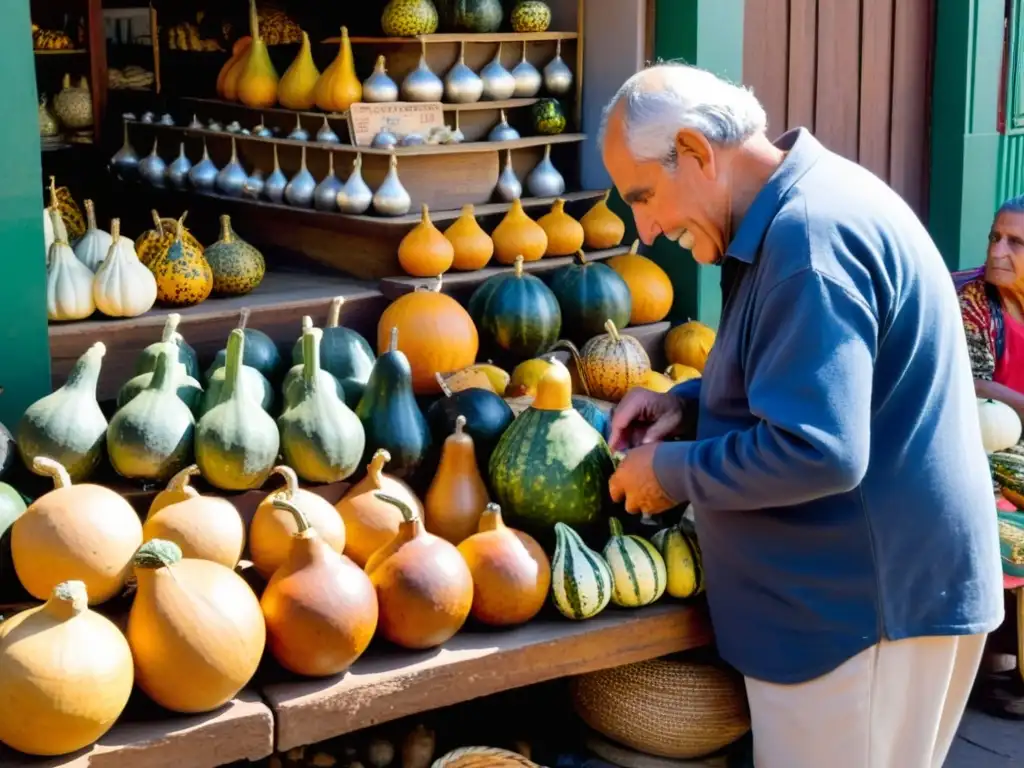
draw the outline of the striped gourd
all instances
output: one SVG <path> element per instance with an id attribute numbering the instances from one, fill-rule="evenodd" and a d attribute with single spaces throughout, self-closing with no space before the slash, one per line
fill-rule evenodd
<path id="1" fill-rule="evenodd" d="M 606 608 L 610 601 L 612 592 L 612 580 L 610 568 L 601 555 L 588 548 L 575 530 L 563 523 L 555 523 L 556 548 L 552 561 L 552 573 L 551 588 L 553 601 L 557 609 L 567 618 L 578 620 L 592 618 Z"/>
<path id="2" fill-rule="evenodd" d="M 660 530 L 653 535 L 651 541 L 661 554 L 665 562 L 667 571 L 667 591 L 670 596 L 677 598 L 687 598 L 701 593 L 704 588 L 704 578 L 699 546 L 690 526 L 680 523 Z"/>
<path id="3" fill-rule="evenodd" d="M 1001 556 L 1003 571 L 1006 575 L 1017 577 L 1024 576 L 1024 515 L 1016 512 L 1010 513 L 997 511 Z"/>
<path id="4" fill-rule="evenodd" d="M 660 598 L 665 592 L 667 579 L 666 564 L 660 553 L 653 544 L 639 536 L 624 534 L 622 525 L 617 518 L 609 518 L 611 535 L 602 552 L 612 574 L 612 603 L 622 607 L 639 607 L 651 604 Z"/>
<path id="5" fill-rule="evenodd" d="M 989 455 L 989 461 L 993 479 L 1000 488 L 1002 495 L 1009 501 L 1019 508 L 1024 507 L 1024 457 L 1017 454 L 1006 452 L 996 452 Z"/>

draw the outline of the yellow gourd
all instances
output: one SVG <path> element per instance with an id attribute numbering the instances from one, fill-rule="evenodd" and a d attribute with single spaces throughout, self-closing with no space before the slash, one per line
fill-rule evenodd
<path id="1" fill-rule="evenodd" d="M 623 278 L 629 288 L 632 301 L 629 325 L 641 325 L 661 322 L 668 314 L 674 301 L 674 291 L 670 278 L 660 266 L 650 259 L 638 253 L 639 240 L 635 240 L 628 253 L 609 259 L 606 263 Z"/>
<path id="2" fill-rule="evenodd" d="M 582 248 L 584 241 L 584 231 L 582 225 L 564 211 L 565 200 L 558 198 L 554 203 L 550 211 L 539 219 L 537 223 L 544 231 L 547 237 L 547 247 L 544 255 L 552 257 L 568 256 L 576 253 Z"/>
<path id="3" fill-rule="evenodd" d="M 547 371 L 551 364 L 550 360 L 542 358 L 533 358 L 520 363 L 513 371 L 505 392 L 506 397 L 535 397 L 537 393 L 537 387 L 540 380 Z"/>
<path id="4" fill-rule="evenodd" d="M 185 235 L 183 224 L 184 216 L 176 222 L 175 239 L 163 250 L 156 255 L 149 266 L 157 280 L 157 299 L 163 303 L 176 306 L 187 306 L 200 303 L 210 296 L 214 283 L 212 270 L 206 260 L 201 247 L 196 247 Z"/>
<path id="5" fill-rule="evenodd" d="M 588 248 L 599 250 L 613 248 L 621 243 L 625 233 L 625 225 L 622 219 L 613 212 L 607 204 L 611 193 L 610 188 L 605 194 L 604 198 L 592 207 L 582 218 L 580 222 L 584 230 L 585 242 Z"/>
<path id="6" fill-rule="evenodd" d="M 166 506 L 148 516 L 143 527 L 143 540 L 165 539 L 173 542 L 181 548 L 183 556 L 216 562 L 233 569 L 240 559 L 245 544 L 245 526 L 235 506 L 223 497 L 198 495 Z"/>
<path id="7" fill-rule="evenodd" d="M 504 391 L 500 393 L 496 391 L 489 376 L 485 372 L 468 367 L 444 376 L 437 374 L 439 386 L 442 390 L 446 389 L 453 394 L 468 389 L 476 388 L 491 391 L 501 395 Z"/>
<path id="8" fill-rule="evenodd" d="M 341 30 L 341 37 L 338 54 L 332 63 L 318 78 L 315 89 L 315 103 L 321 109 L 328 112 L 344 112 L 353 104 L 362 100 L 362 85 L 356 74 L 353 54 L 347 28 L 343 26 Z"/>
<path id="9" fill-rule="evenodd" d="M 250 0 L 250 23 L 252 39 L 243 69 L 239 77 L 237 86 L 238 98 L 245 105 L 252 108 L 263 108 L 272 107 L 277 101 L 279 77 L 270 58 L 266 42 L 261 38 L 255 0 Z"/>
<path id="10" fill-rule="evenodd" d="M 665 375 L 674 382 L 678 383 L 692 379 L 701 377 L 701 372 L 694 367 L 678 363 L 673 363 L 665 370 Z"/>
<path id="11" fill-rule="evenodd" d="M 453 246 L 453 254 L 452 269 L 470 271 L 480 269 L 487 265 L 494 253 L 494 244 L 489 235 L 481 228 L 474 215 L 474 206 L 466 203 L 463 207 L 460 217 L 445 230 L 444 236 Z"/>
<path id="12" fill-rule="evenodd" d="M 398 257 L 401 267 L 407 274 L 417 277 L 432 277 L 444 273 L 452 266 L 454 255 L 454 246 L 436 227 L 430 219 L 428 205 L 423 203 L 421 221 L 403 237 L 398 249 Z"/>
<path id="13" fill-rule="evenodd" d="M 200 471 L 197 465 L 193 464 L 180 471 L 171 478 L 165 489 L 156 494 L 147 512 L 147 520 L 163 508 L 172 504 L 198 497 L 199 493 L 190 483 L 192 477 L 199 476 Z"/>
<path id="14" fill-rule="evenodd" d="M 312 58 L 309 38 L 307 33 L 302 31 L 302 43 L 299 51 L 292 63 L 281 78 L 278 88 L 278 99 L 281 105 L 289 109 L 298 110 L 309 110 L 316 104 L 315 88 L 320 74 Z"/>
<path id="15" fill-rule="evenodd" d="M 651 370 L 644 377 L 639 386 L 660 393 L 666 393 L 677 383 L 664 374 Z"/>
<path id="16" fill-rule="evenodd" d="M 237 55 L 230 60 L 224 73 L 222 85 L 222 97 L 228 101 L 237 101 L 239 80 L 246 67 L 251 47 L 252 40 L 250 36 L 245 36 L 244 41 Z"/>
<path id="17" fill-rule="evenodd" d="M 456 417 L 455 430 L 444 442 L 439 466 L 424 500 L 425 524 L 427 531 L 456 545 L 477 532 L 481 515 L 490 501 L 487 489 L 478 469 L 473 438 L 465 432 L 466 418 L 461 414 Z"/>
<path id="18" fill-rule="evenodd" d="M 665 337 L 664 346 L 666 358 L 669 362 L 691 367 L 703 374 L 706 362 L 715 340 L 716 334 L 711 328 L 697 321 L 689 321 L 671 329 Z"/>
<path id="19" fill-rule="evenodd" d="M 547 235 L 542 227 L 525 213 L 520 200 L 514 200 L 511 207 L 492 234 L 495 258 L 500 263 L 510 265 L 514 263 L 517 256 L 521 255 L 526 262 L 539 260 L 544 256 L 548 243 Z"/>

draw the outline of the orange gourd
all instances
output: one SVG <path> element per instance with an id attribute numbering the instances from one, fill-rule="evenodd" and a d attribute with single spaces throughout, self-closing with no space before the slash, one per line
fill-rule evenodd
<path id="1" fill-rule="evenodd" d="M 507 527 L 504 523 L 499 505 L 489 502 L 480 518 L 478 531 L 463 541 L 458 547 L 472 574 L 474 586 L 472 616 L 482 623 L 493 626 L 509 626 L 527 622 L 539 613 L 545 602 L 551 582 L 551 567 L 549 559 L 537 541 L 527 534 Z"/>
<path id="2" fill-rule="evenodd" d="M 399 646 L 411 649 L 425 649 L 439 646 L 456 634 L 468 618 L 473 598 L 473 580 L 469 569 L 457 548 L 449 542 L 426 531 L 420 516 L 402 500 L 377 492 L 377 499 L 392 505 L 404 516 L 398 534 L 386 545 L 373 554 L 365 568 L 377 592 L 379 611 L 379 628 L 384 637 Z"/>
<path id="3" fill-rule="evenodd" d="M 181 549 L 171 541 L 155 539 L 142 545 L 134 557 L 137 591 L 129 614 L 126 633 L 135 663 L 136 682 L 139 688 L 157 704 L 174 712 L 201 713 L 217 709 L 235 697 L 254 675 L 265 647 L 266 629 L 259 602 L 247 583 L 230 568 L 208 560 L 182 559 Z"/>
<path id="4" fill-rule="evenodd" d="M 674 387 L 676 382 L 666 375 L 653 370 L 647 372 L 638 386 L 660 393 L 665 393 L 669 391 Z"/>
<path id="5" fill-rule="evenodd" d="M 500 264 L 513 265 L 517 256 L 522 256 L 524 261 L 536 261 L 543 257 L 548 246 L 547 235 L 542 227 L 525 213 L 520 200 L 516 199 L 507 213 L 491 235 L 494 246 L 494 257 Z"/>
<path id="6" fill-rule="evenodd" d="M 285 500 L 299 508 L 304 518 L 315 531 L 320 541 L 326 544 L 339 554 L 343 552 L 346 544 L 346 527 L 335 506 L 314 492 L 299 488 L 298 475 L 288 466 L 281 465 L 273 467 L 272 474 L 280 475 L 285 480 L 285 486 L 271 493 L 259 504 L 251 521 L 249 532 L 249 548 L 250 558 L 255 568 L 265 579 L 269 579 L 286 560 L 292 548 L 294 536 L 299 532 L 294 515 L 275 504 L 279 500 Z"/>
<path id="7" fill-rule="evenodd" d="M 241 68 L 236 66 L 246 58 L 251 42 L 251 36 L 246 35 L 241 37 L 233 44 L 231 56 L 219 72 L 216 84 L 216 92 L 221 98 L 232 101 L 237 100 L 237 76 L 233 79 L 231 96 L 229 96 L 227 90 L 228 77 L 234 71 L 241 72 Z"/>
<path id="8" fill-rule="evenodd" d="M 689 321 L 671 329 L 666 335 L 664 343 L 665 356 L 670 364 L 678 364 L 691 367 L 702 373 L 716 337 L 714 330 L 697 321 Z"/>
<path id="9" fill-rule="evenodd" d="M 400 265 L 407 274 L 417 277 L 430 277 L 444 273 L 452 266 L 454 255 L 454 246 L 436 227 L 430 219 L 428 206 L 424 203 L 421 208 L 421 222 L 405 235 L 399 245 L 398 258 Z"/>
<path id="10" fill-rule="evenodd" d="M 164 507 L 199 496 L 199 492 L 191 485 L 191 478 L 200 475 L 198 466 L 193 464 L 176 473 L 169 481 L 165 489 L 157 493 L 150 505 L 147 514 L 147 520 Z"/>
<path id="11" fill-rule="evenodd" d="M 665 375 L 674 382 L 678 383 L 692 379 L 701 377 L 701 372 L 695 368 L 690 366 L 677 363 L 673 363 L 665 370 Z"/>
<path id="12" fill-rule="evenodd" d="M 377 332 L 377 354 L 384 354 L 389 348 L 392 328 L 398 328 L 400 349 L 407 357 L 412 371 L 413 387 L 416 394 L 435 394 L 440 391 L 434 373 L 445 374 L 468 367 L 476 361 L 479 345 L 479 337 L 474 322 L 464 307 L 456 299 L 442 293 L 443 279 L 439 274 L 432 287 L 417 286 L 415 290 L 400 297 L 390 304 L 379 320 Z"/>
<path id="13" fill-rule="evenodd" d="M 268 47 L 260 32 L 255 0 L 249 0 L 250 9 L 249 13 L 251 42 L 240 74 L 237 81 L 237 96 L 239 101 L 251 108 L 262 108 L 271 107 L 277 102 L 278 75 L 269 55 Z"/>
<path id="14" fill-rule="evenodd" d="M 263 593 L 260 603 L 266 621 L 268 649 L 283 667 L 294 673 L 314 677 L 338 674 L 351 666 L 368 647 L 375 632 L 378 616 L 377 598 L 373 585 L 365 572 L 320 537 L 298 505 L 282 496 L 274 496 L 272 503 L 275 509 L 292 517 L 295 530 L 287 559 L 275 572 Z"/>
<path id="15" fill-rule="evenodd" d="M 632 301 L 629 325 L 640 325 L 661 322 L 668 314 L 674 301 L 674 293 L 671 281 L 663 269 L 653 261 L 637 252 L 639 240 L 635 240 L 628 253 L 611 258 L 606 263 L 623 278 L 629 288 Z"/>
<path id="16" fill-rule="evenodd" d="M 244 36 L 245 44 L 239 56 L 233 58 L 230 63 L 230 67 L 224 72 L 223 91 L 223 99 L 230 101 L 238 101 L 238 84 L 241 76 L 245 69 L 251 47 L 252 40 L 251 36 Z"/>
<path id="17" fill-rule="evenodd" d="M 354 103 L 359 102 L 362 97 L 362 84 L 356 75 L 353 54 L 347 28 L 342 26 L 338 53 L 334 60 L 315 82 L 315 103 L 324 112 L 344 112 Z"/>
<path id="18" fill-rule="evenodd" d="M 612 190 L 608 189 L 602 200 L 595 204 L 582 218 L 580 222 L 584 230 L 585 242 L 588 248 L 599 250 L 614 248 L 621 243 L 625 233 L 625 225 L 622 219 L 609 209 L 608 202 Z"/>
<path id="19" fill-rule="evenodd" d="M 33 470 L 38 474 L 51 476 L 55 489 L 37 498 L 14 523 L 11 530 L 11 548 L 14 567 L 21 584 L 37 600 L 47 600 L 57 585 L 65 581 L 78 580 L 84 582 L 91 605 L 105 602 L 120 593 L 131 568 L 132 555 L 142 542 L 142 526 L 136 513 L 129 503 L 113 491 L 101 486 L 87 483 L 74 485 L 63 466 L 49 458 L 39 457 L 33 461 Z"/>
<path id="20" fill-rule="evenodd" d="M 424 523 L 427 531 L 457 545 L 477 530 L 481 514 L 490 501 L 487 489 L 477 465 L 474 442 L 471 436 L 465 432 L 466 418 L 460 414 L 456 419 L 455 430 L 444 442 L 438 468 L 424 499 L 425 518 Z"/>
<path id="21" fill-rule="evenodd" d="M 547 237 L 547 245 L 544 256 L 556 257 L 573 255 L 582 249 L 584 241 L 584 231 L 582 225 L 564 211 L 565 200 L 560 198 L 554 202 L 550 211 L 539 219 L 537 223 L 544 231 Z"/>
<path id="22" fill-rule="evenodd" d="M 475 217 L 473 204 L 465 204 L 460 215 L 444 232 L 444 237 L 453 245 L 453 255 L 452 268 L 461 271 L 471 271 L 484 268 L 494 254 L 494 244 L 490 237 L 480 226 Z"/>
<path id="23" fill-rule="evenodd" d="M 382 492 L 391 497 L 399 498 L 418 515 L 424 514 L 422 506 L 409 486 L 400 480 L 384 473 L 384 466 L 392 459 L 386 449 L 378 449 L 369 462 L 366 476 L 353 486 L 335 506 L 344 523 L 346 540 L 344 553 L 361 567 L 365 566 L 371 555 L 392 540 L 397 534 L 403 518 L 401 512 L 393 505 L 379 500 L 375 493 Z"/>

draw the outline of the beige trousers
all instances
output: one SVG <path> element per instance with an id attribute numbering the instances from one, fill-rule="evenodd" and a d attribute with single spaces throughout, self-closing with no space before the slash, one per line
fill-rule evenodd
<path id="1" fill-rule="evenodd" d="M 928 637 L 882 642 L 855 656 L 825 676 L 797 685 L 780 685 L 749 678 L 745 679 L 751 713 L 755 768 L 941 768 L 955 736 L 982 657 L 986 634 L 957 637 Z"/>

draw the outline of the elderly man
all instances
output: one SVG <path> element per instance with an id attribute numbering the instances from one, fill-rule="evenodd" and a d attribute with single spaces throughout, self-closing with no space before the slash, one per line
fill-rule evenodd
<path id="1" fill-rule="evenodd" d="M 606 110 L 602 144 L 605 164 L 648 245 L 661 234 L 688 250 L 699 264 L 722 264 L 723 309 L 718 336 L 697 393 L 683 385 L 667 395 L 634 389 L 615 410 L 611 443 L 629 452 L 610 481 L 611 492 L 632 513 L 656 514 L 691 501 L 704 557 L 709 603 L 720 654 L 746 677 L 757 768 L 939 768 L 949 750 L 980 660 L 986 635 L 1002 621 L 1001 572 L 991 479 L 981 441 L 970 366 L 952 281 L 927 231 L 902 199 L 869 171 L 828 151 L 805 129 L 792 130 L 773 143 L 766 136 L 766 114 L 752 93 L 695 68 L 667 63 L 639 72 L 624 85 Z M 697 439 L 662 442 L 678 434 L 688 397 L 698 399 Z"/>

